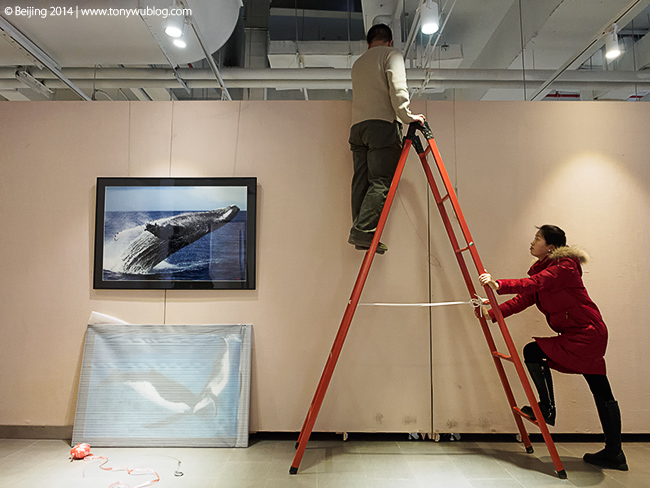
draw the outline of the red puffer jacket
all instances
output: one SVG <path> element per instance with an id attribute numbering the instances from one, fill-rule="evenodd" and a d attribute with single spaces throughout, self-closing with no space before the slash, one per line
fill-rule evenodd
<path id="1" fill-rule="evenodd" d="M 559 334 L 555 337 L 535 338 L 540 347 L 549 358 L 549 365 L 556 370 L 567 373 L 586 374 L 606 374 L 606 367 L 604 357 L 608 335 L 607 328 L 596 305 L 590 298 L 583 284 L 581 263 L 585 263 L 588 257 L 585 252 L 575 247 L 566 246 L 554 250 L 548 257 L 534 263 L 528 272 L 530 278 L 498 280 L 499 286 L 498 294 L 517 294 L 517 296 L 501 304 L 500 309 L 505 317 L 521 311 L 534 304 L 545 315 L 548 325 Z"/>

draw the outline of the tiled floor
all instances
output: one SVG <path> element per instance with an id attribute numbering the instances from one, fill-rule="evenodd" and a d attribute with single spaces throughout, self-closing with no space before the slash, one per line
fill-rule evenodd
<path id="1" fill-rule="evenodd" d="M 557 442 L 556 446 L 569 477 L 562 481 L 556 476 L 551 459 L 544 443 L 534 443 L 535 454 L 527 454 L 522 444 L 514 442 L 468 441 L 449 442 L 382 440 L 356 440 L 352 437 L 348 440 L 310 440 L 297 475 L 288 474 L 295 452 L 295 440 L 252 439 L 250 447 L 237 449 L 179 448 L 92 448 L 92 454 L 107 457 L 109 461 L 104 467 L 150 468 L 160 474 L 160 481 L 151 485 L 158 488 L 237 488 L 244 487 L 267 488 L 303 487 L 332 488 L 420 488 L 424 487 L 471 488 L 621 487 L 639 488 L 650 487 L 650 443 L 627 443 L 623 445 L 631 470 L 627 472 L 597 469 L 582 462 L 582 453 L 597 451 L 601 446 L 597 443 Z M 154 478 L 152 474 L 130 475 L 124 471 L 103 471 L 98 460 L 69 461 L 70 447 L 65 441 L 0 439 L 0 488 L 120 488 L 141 486 Z M 183 476 L 174 476 L 178 470 Z"/>

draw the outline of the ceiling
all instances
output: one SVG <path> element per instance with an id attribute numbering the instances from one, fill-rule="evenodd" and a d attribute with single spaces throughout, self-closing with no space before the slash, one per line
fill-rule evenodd
<path id="1" fill-rule="evenodd" d="M 379 20 L 392 26 L 396 47 L 406 52 L 407 76 L 413 97 L 440 100 L 600 100 L 650 101 L 650 0 L 440 0 L 441 30 L 430 37 L 419 33 L 419 0 L 124 0 L 108 11 L 104 0 L 58 0 L 56 8 L 47 0 L 33 0 L 34 7 L 16 7 L 14 1 L 0 0 L 0 100 L 232 100 L 350 99 L 350 69 L 355 59 L 365 51 L 365 30 Z M 173 7 L 185 10 L 187 48 L 179 49 L 163 31 Z M 606 32 L 616 23 L 623 55 L 609 63 L 603 55 Z"/>

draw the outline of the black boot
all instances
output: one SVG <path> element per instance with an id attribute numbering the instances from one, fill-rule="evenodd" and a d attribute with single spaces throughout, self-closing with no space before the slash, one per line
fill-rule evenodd
<path id="1" fill-rule="evenodd" d="M 628 467 L 625 456 L 622 450 L 621 441 L 621 419 L 620 410 L 618 404 L 615 400 L 603 400 L 597 397 L 595 401 L 605 437 L 605 448 L 597 453 L 588 453 L 583 456 L 583 460 L 588 463 L 604 468 L 627 471 Z"/>
<path id="2" fill-rule="evenodd" d="M 554 395 L 552 378 L 550 369 L 545 361 L 544 363 L 525 363 L 529 371 L 531 378 L 537 389 L 540 400 L 538 404 L 544 419 L 547 424 L 555 426 L 556 412 Z M 521 412 L 534 419 L 535 417 L 532 407 L 528 406 L 521 407 Z"/>

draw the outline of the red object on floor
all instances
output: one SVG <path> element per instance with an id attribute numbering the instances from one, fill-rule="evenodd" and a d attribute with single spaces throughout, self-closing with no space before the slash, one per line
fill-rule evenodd
<path id="1" fill-rule="evenodd" d="M 80 443 L 82 444 L 77 444 L 70 450 L 72 459 L 82 459 L 89 455 L 90 455 L 91 446 L 86 443 Z"/>

